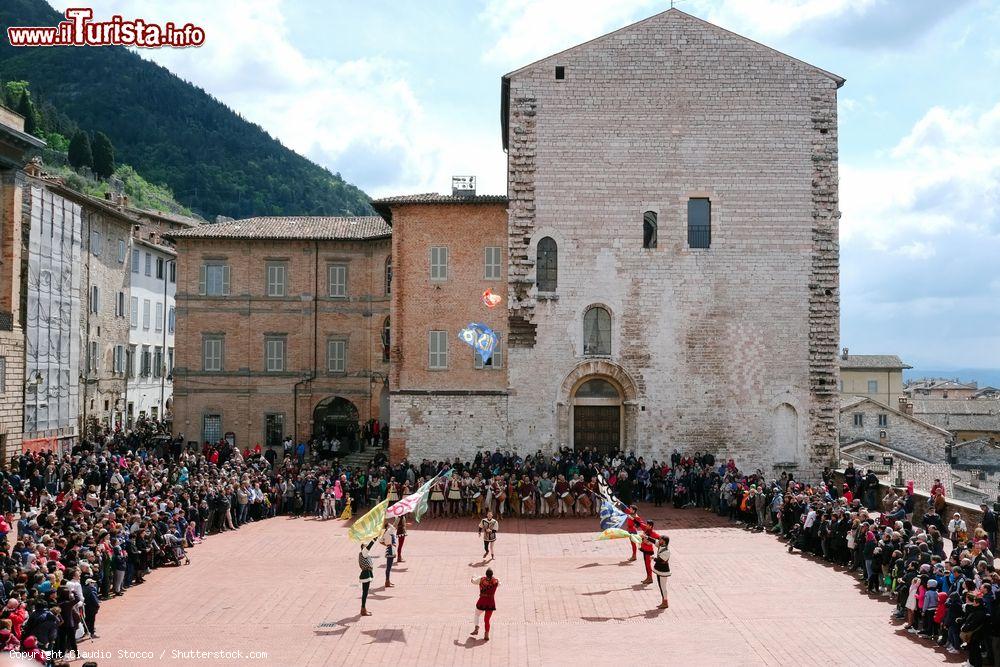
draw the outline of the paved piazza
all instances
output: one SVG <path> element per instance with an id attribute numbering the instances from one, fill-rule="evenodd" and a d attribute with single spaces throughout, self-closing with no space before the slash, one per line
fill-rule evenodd
<path id="1" fill-rule="evenodd" d="M 130 664 L 377 665 L 508 666 L 663 664 L 731 665 L 758 664 L 914 665 L 947 663 L 950 657 L 907 634 L 889 620 L 890 604 L 860 594 L 858 581 L 840 571 L 787 552 L 783 544 L 770 536 L 746 532 L 701 510 L 647 509 L 644 514 L 671 535 L 670 609 L 660 612 L 656 584 L 642 587 L 642 562 L 623 564 L 629 546 L 622 541 L 594 542 L 597 520 L 503 522 L 493 566 L 501 582 L 490 643 L 468 637 L 477 590 L 469 580 L 484 571 L 473 520 L 426 521 L 412 529 L 404 547 L 405 563 L 393 571 L 395 587 L 384 591 L 379 570 L 368 607 L 375 615 L 360 619 L 357 546 L 348 540 L 343 522 L 275 518 L 215 537 L 191 550 L 192 565 L 154 571 L 145 584 L 103 605 L 98 620 L 100 640 L 81 642 L 81 650 L 110 652 L 98 664 Z M 171 658 L 175 650 L 266 652 L 267 658 L 196 661 Z M 150 659 L 118 658 L 119 648 L 153 655 Z"/>

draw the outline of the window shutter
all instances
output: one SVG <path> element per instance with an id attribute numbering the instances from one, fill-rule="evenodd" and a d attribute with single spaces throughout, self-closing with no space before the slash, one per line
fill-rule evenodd
<path id="1" fill-rule="evenodd" d="M 199 295 L 206 295 L 207 289 L 207 281 L 206 279 L 207 269 L 206 265 L 202 264 L 200 268 L 199 285 Z"/>
<path id="2" fill-rule="evenodd" d="M 484 369 L 484 364 L 481 357 L 475 349 L 472 350 L 474 361 L 474 368 L 479 369 Z"/>
<path id="3" fill-rule="evenodd" d="M 502 351 L 499 339 L 494 350 L 492 360 L 492 367 L 497 369 L 502 367 Z"/>
<path id="4" fill-rule="evenodd" d="M 229 295 L 230 291 L 230 268 L 228 264 L 224 264 L 223 267 L 223 286 L 222 293 L 225 295 Z"/>

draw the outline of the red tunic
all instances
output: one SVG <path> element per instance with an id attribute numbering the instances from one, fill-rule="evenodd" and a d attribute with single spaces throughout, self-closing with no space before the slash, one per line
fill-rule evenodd
<path id="1" fill-rule="evenodd" d="M 492 578 L 482 577 L 479 582 L 480 592 L 480 596 L 476 604 L 477 609 L 485 611 L 492 611 L 496 609 L 495 600 L 495 593 L 499 583 L 498 579 Z"/>

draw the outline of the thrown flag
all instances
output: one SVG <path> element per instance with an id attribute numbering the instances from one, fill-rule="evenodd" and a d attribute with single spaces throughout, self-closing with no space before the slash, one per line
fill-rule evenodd
<path id="1" fill-rule="evenodd" d="M 492 293 L 491 289 L 487 288 L 482 294 L 481 301 L 485 306 L 491 309 L 502 303 L 502 297 Z"/>
<path id="2" fill-rule="evenodd" d="M 421 518 L 428 510 L 428 491 L 433 482 L 440 479 L 447 479 L 453 474 L 453 469 L 449 469 L 448 471 L 429 480 L 423 484 L 417 492 L 421 494 L 416 507 L 413 512 L 415 520 L 419 523 Z"/>
<path id="3" fill-rule="evenodd" d="M 464 342 L 475 350 L 485 364 L 492 356 L 498 340 L 496 333 L 486 325 L 481 323 L 470 323 L 467 327 L 461 330 L 458 335 L 459 339 Z"/>
<path id="4" fill-rule="evenodd" d="M 627 515 L 616 507 L 614 503 L 606 498 L 603 498 L 600 514 L 600 523 L 602 530 L 617 529 L 622 529 L 625 524 L 627 519 Z"/>
<path id="5" fill-rule="evenodd" d="M 387 508 L 388 500 L 384 500 L 375 506 L 367 513 L 356 521 L 348 530 L 348 535 L 351 540 L 361 543 L 369 541 L 376 538 L 381 534 Z"/>
<path id="6" fill-rule="evenodd" d="M 596 539 L 601 540 L 619 539 L 626 538 L 630 539 L 637 544 L 640 544 L 642 540 L 640 536 L 620 528 L 610 528 L 603 531 Z"/>

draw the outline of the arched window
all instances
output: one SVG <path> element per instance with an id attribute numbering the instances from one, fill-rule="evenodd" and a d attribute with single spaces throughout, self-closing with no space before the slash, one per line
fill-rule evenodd
<path id="1" fill-rule="evenodd" d="M 390 256 L 385 259 L 385 294 L 387 295 L 391 294 L 392 270 L 392 260 Z"/>
<path id="2" fill-rule="evenodd" d="M 384 321 L 381 334 L 382 352 L 382 357 L 384 362 L 390 361 L 390 318 L 386 317 Z"/>
<path id="3" fill-rule="evenodd" d="M 657 247 L 657 213 L 654 211 L 645 211 L 643 218 L 643 248 L 649 249 Z"/>
<path id="4" fill-rule="evenodd" d="M 607 309 L 601 306 L 591 306 L 584 315 L 584 355 L 611 355 L 611 316 Z"/>
<path id="5" fill-rule="evenodd" d="M 556 242 L 550 237 L 544 237 L 539 241 L 537 247 L 536 278 L 537 290 L 543 292 L 556 292 L 557 284 L 558 254 Z"/>

